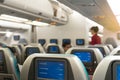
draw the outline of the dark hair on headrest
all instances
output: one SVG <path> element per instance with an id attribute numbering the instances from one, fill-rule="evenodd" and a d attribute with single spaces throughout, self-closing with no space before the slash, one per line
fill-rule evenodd
<path id="1" fill-rule="evenodd" d="M 93 26 L 93 28 L 92 26 L 90 30 L 92 30 L 97 33 L 99 30 L 98 26 Z"/>

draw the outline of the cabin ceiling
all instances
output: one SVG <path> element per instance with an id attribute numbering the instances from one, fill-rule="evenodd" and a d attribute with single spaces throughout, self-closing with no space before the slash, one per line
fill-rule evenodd
<path id="1" fill-rule="evenodd" d="M 96 22 L 102 25 L 107 29 L 113 31 L 119 31 L 120 29 L 120 27 L 114 15 L 107 2 L 107 0 L 57 0 L 60 1 L 62 3 L 63 3 L 73 9 L 79 12 L 83 15 Z"/>

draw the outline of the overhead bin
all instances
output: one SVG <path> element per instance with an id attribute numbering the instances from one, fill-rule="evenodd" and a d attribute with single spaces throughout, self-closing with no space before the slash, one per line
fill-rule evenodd
<path id="1" fill-rule="evenodd" d="M 26 18 L 31 20 L 35 20 L 41 18 L 39 19 L 43 22 L 52 23 L 50 22 L 54 22 L 58 23 L 56 25 L 66 24 L 67 22 L 68 21 L 66 12 L 64 12 L 64 10 L 57 5 L 58 8 L 57 7 L 57 15 L 55 15 L 55 11 L 53 6 L 50 0 L 0 0 L 0 14 L 6 14 L 19 17 Z M 59 11 L 58 9 L 59 8 Z M 60 13 L 62 14 L 59 14 Z"/>
<path id="2" fill-rule="evenodd" d="M 51 3 L 47 0 L 4 0 L 3 3 L 4 4 L 15 8 L 23 10 L 36 14 L 48 17 L 50 18 L 51 17 L 52 19 L 53 15 L 53 9 Z"/>
<path id="3" fill-rule="evenodd" d="M 67 22 L 68 21 L 68 17 L 71 13 L 72 15 L 72 9 L 68 8 L 68 7 L 61 3 L 56 0 L 50 0 L 50 1 L 52 4 L 54 12 L 54 18 L 52 19 L 57 19 L 62 21 L 66 21 Z"/>

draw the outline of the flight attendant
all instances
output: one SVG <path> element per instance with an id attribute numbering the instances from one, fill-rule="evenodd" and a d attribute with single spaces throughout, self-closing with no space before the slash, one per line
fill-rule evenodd
<path id="1" fill-rule="evenodd" d="M 101 39 L 98 35 L 98 32 L 99 30 L 97 26 L 93 27 L 90 29 L 91 34 L 93 35 L 91 39 L 90 45 L 101 44 Z"/>

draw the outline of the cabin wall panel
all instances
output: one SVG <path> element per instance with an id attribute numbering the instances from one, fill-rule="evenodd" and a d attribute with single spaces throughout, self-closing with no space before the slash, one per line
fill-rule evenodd
<path id="1" fill-rule="evenodd" d="M 59 39 L 59 44 L 62 44 L 62 39 L 66 38 L 70 38 L 74 46 L 75 46 L 75 39 L 80 38 L 82 38 L 86 40 L 86 43 L 84 44 L 88 44 L 88 43 L 87 39 L 88 41 L 88 36 L 85 35 L 88 35 L 86 29 L 87 29 L 86 24 L 86 22 L 85 17 L 78 13 L 74 11 L 74 13 L 69 16 L 69 21 L 66 25 L 58 26 L 41 27 L 38 27 L 37 30 L 37 38 L 39 39 L 41 38 L 42 40 L 42 38 L 47 40 L 47 43 L 49 43 L 49 40 L 53 38 L 58 39 Z"/>

